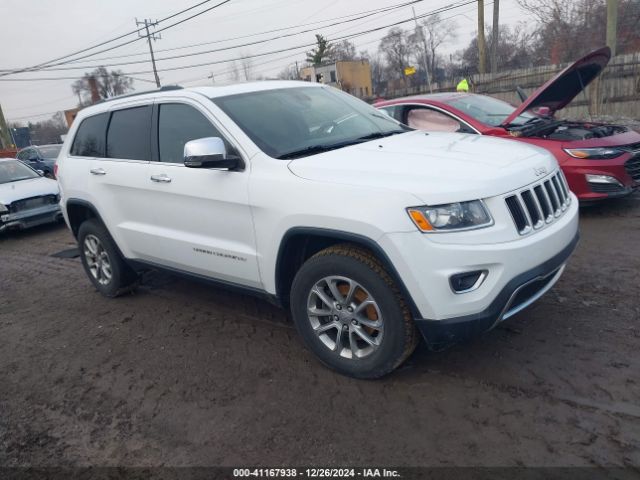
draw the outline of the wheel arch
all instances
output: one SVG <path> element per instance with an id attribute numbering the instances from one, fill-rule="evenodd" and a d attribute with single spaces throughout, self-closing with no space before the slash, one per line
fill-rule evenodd
<path id="1" fill-rule="evenodd" d="M 313 227 L 292 227 L 283 236 L 278 251 L 275 268 L 275 275 L 276 295 L 282 305 L 287 306 L 289 302 L 289 296 L 292 283 L 296 273 L 305 261 L 316 253 L 331 246 L 341 243 L 350 243 L 371 251 L 381 262 L 400 290 L 414 318 L 420 318 L 419 312 L 409 292 L 389 257 L 380 245 L 374 240 L 363 235 L 343 231 Z"/>
<path id="2" fill-rule="evenodd" d="M 88 219 L 95 218 L 101 222 L 106 228 L 106 226 L 96 207 L 89 202 L 81 199 L 70 198 L 66 202 L 65 206 L 69 225 L 75 238 L 77 239 L 79 229 L 81 224 Z"/>

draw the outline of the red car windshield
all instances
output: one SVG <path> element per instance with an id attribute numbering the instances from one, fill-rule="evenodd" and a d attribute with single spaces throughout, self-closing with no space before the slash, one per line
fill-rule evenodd
<path id="1" fill-rule="evenodd" d="M 514 106 L 504 101 L 491 97 L 483 95 L 462 95 L 444 102 L 487 125 L 494 126 L 500 126 L 508 117 L 515 110 Z M 524 112 L 511 123 L 517 125 L 523 124 L 528 120 L 535 117 L 533 114 Z"/>

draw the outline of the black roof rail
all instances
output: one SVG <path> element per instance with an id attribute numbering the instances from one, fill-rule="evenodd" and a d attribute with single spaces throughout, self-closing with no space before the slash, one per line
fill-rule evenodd
<path id="1" fill-rule="evenodd" d="M 184 88 L 178 85 L 166 85 L 168 86 L 163 86 L 158 89 L 131 93 L 117 96 L 101 100 L 95 104 L 105 103 L 112 101 L 143 95 L 162 92 L 168 91 L 181 90 Z"/>

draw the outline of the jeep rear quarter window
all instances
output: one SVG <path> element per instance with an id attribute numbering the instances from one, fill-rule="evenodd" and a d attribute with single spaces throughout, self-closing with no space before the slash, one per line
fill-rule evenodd
<path id="1" fill-rule="evenodd" d="M 89 117 L 83 120 L 79 127 L 73 142 L 70 153 L 74 156 L 93 157 L 104 157 L 105 153 L 105 145 L 106 131 L 109 113 L 104 113 Z"/>
<path id="2" fill-rule="evenodd" d="M 112 114 L 107 133 L 107 144 L 106 153 L 108 158 L 149 161 L 151 155 L 150 150 L 151 117 L 152 105 L 143 106 L 114 111 Z"/>

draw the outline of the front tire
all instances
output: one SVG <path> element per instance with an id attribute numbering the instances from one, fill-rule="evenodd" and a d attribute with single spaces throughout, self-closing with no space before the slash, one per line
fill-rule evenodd
<path id="1" fill-rule="evenodd" d="M 82 263 L 86 273 L 95 288 L 106 297 L 115 297 L 132 290 L 137 285 L 137 275 L 123 260 L 113 240 L 104 225 L 95 219 L 89 219 L 81 224 L 78 233 L 78 241 Z"/>
<path id="2" fill-rule="evenodd" d="M 408 307 L 393 280 L 381 263 L 370 251 L 350 244 L 342 244 L 325 249 L 307 260 L 297 273 L 291 289 L 291 309 L 294 322 L 305 343 L 325 365 L 343 374 L 358 378 L 378 378 L 390 372 L 400 365 L 415 349 L 419 338 Z"/>

